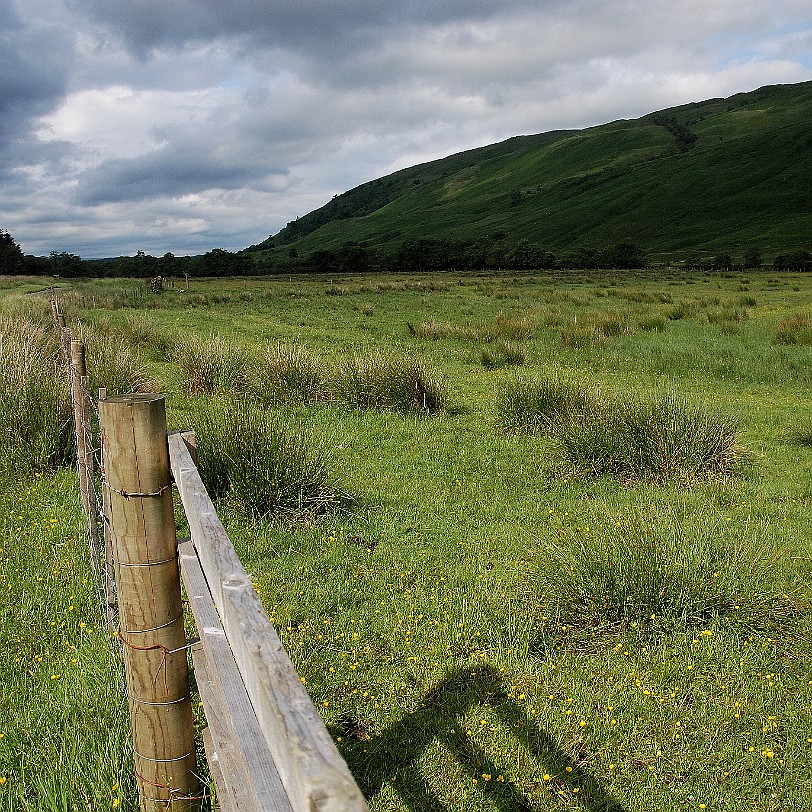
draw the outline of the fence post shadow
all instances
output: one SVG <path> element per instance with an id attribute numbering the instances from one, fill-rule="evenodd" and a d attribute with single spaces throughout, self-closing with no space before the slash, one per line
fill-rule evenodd
<path id="1" fill-rule="evenodd" d="M 546 785 L 552 803 L 561 791 L 587 812 L 626 812 L 625 808 L 585 767 L 580 765 L 558 747 L 552 737 L 513 700 L 508 696 L 500 673 L 491 666 L 456 669 L 428 692 L 417 709 L 379 734 L 367 739 L 357 735 L 358 720 L 350 720 L 329 727 L 333 737 L 343 737 L 342 753 L 366 798 L 370 801 L 389 782 L 411 812 L 447 812 L 448 806 L 436 796 L 416 765 L 423 751 L 434 741 L 441 741 L 454 756 L 463 770 L 488 794 L 493 805 L 503 812 L 533 812 L 540 808 L 538 802 L 527 798 L 516 784 L 506 779 L 502 782 L 492 780 L 505 771 L 470 738 L 460 733 L 461 719 L 473 707 L 487 701 L 518 741 L 553 779 Z M 483 773 L 493 776 L 487 783 L 481 779 Z M 398 781 L 390 782 L 396 772 Z"/>

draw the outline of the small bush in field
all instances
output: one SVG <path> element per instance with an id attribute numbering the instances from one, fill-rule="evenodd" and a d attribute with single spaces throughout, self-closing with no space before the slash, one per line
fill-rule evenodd
<path id="1" fill-rule="evenodd" d="M 627 396 L 585 413 L 580 418 L 562 424 L 557 434 L 566 462 L 571 467 L 597 476 L 610 475 L 627 480 L 644 480 L 657 482 L 672 479 L 688 481 L 734 475 L 748 456 L 738 440 L 738 424 L 736 420 L 708 407 L 691 403 L 673 394 L 644 397 Z"/>
<path id="2" fill-rule="evenodd" d="M 313 402 L 326 398 L 326 370 L 321 360 L 300 345 L 276 343 L 265 347 L 252 354 L 245 371 L 247 392 L 264 403 L 281 403 L 295 401 Z"/>
<path id="3" fill-rule="evenodd" d="M 789 345 L 812 346 L 812 317 L 801 314 L 797 314 L 784 319 L 776 326 L 773 336 L 775 343 Z"/>
<path id="4" fill-rule="evenodd" d="M 180 340 L 173 349 L 172 356 L 180 369 L 185 389 L 191 394 L 210 394 L 220 391 L 241 391 L 244 387 L 244 378 L 246 359 L 244 351 L 240 348 L 235 347 L 224 338 L 212 335 L 207 338 L 193 336 Z"/>
<path id="5" fill-rule="evenodd" d="M 439 412 L 446 407 L 448 399 L 446 387 L 437 372 L 408 357 L 379 354 L 357 355 L 345 360 L 337 369 L 333 385 L 338 399 L 360 408 L 386 408 L 404 411 L 421 411 L 431 413 Z"/>
<path id="6" fill-rule="evenodd" d="M 316 445 L 282 418 L 246 401 L 210 404 L 208 408 L 198 410 L 193 417 L 194 429 L 197 435 L 200 473 L 212 498 L 225 498 L 254 515 L 295 514 L 318 512 L 338 503 L 343 496 L 330 484 L 328 456 L 324 448 Z"/>
<path id="7" fill-rule="evenodd" d="M 562 371 L 554 371 L 546 376 L 533 378 L 519 377 L 506 383 L 499 395 L 496 405 L 497 422 L 503 430 L 520 432 L 549 431 L 570 420 L 577 420 L 581 415 L 594 409 L 598 398 L 592 386 L 576 379 L 573 375 Z"/>
<path id="8" fill-rule="evenodd" d="M 775 552 L 753 533 L 738 537 L 717 521 L 684 520 L 672 514 L 663 522 L 653 524 L 651 516 L 622 517 L 576 533 L 568 531 L 546 551 L 550 558 L 539 574 L 539 588 L 550 597 L 565 624 L 576 629 L 596 629 L 632 625 L 642 631 L 679 626 L 697 630 L 721 620 L 747 631 L 778 633 L 800 614 L 801 607 L 785 594 Z"/>

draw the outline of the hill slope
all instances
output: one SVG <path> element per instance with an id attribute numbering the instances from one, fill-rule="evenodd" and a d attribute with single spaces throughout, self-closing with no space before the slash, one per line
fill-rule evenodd
<path id="1" fill-rule="evenodd" d="M 289 246 L 301 251 L 334 250 L 351 241 L 392 249 L 408 238 L 474 240 L 493 234 L 513 242 L 526 238 L 554 250 L 605 246 L 630 241 L 653 253 L 757 249 L 766 255 L 808 246 L 812 229 L 812 130 L 812 81 L 803 84 L 765 87 L 749 93 L 687 105 L 579 131 L 560 131 L 516 138 L 403 170 L 352 189 L 288 226 L 252 250 Z"/>

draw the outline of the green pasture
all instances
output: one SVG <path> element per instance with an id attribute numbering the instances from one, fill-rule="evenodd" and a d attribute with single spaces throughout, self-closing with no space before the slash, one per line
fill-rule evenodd
<path id="1" fill-rule="evenodd" d="M 323 465 L 326 510 L 268 512 L 254 506 L 251 491 L 261 489 L 262 467 L 220 498 L 221 516 L 309 692 L 375 812 L 558 810 L 812 810 L 812 654 L 809 610 L 812 551 L 812 277 L 764 272 L 735 275 L 641 271 L 444 277 L 369 276 L 201 280 L 150 296 L 137 281 L 58 282 L 63 311 L 86 340 L 93 384 L 123 391 L 134 385 L 165 391 L 171 428 L 201 428 L 207 414 L 229 439 L 263 414 Z M 0 494 L 0 810 L 136 809 L 121 675 L 101 618 L 85 545 L 74 475 L 45 454 L 29 465 L 6 430 Z M 556 431 L 506 430 L 500 403 L 549 375 L 562 376 L 591 396 L 598 412 L 622 398 L 675 397 L 735 424 L 742 464 L 721 475 L 664 478 L 596 475 L 567 459 Z M 367 358 L 396 359 L 395 371 L 417 364 L 443 398 L 438 410 L 372 400 L 349 386 Z M 48 325 L 44 280 L 0 280 L 0 328 L 22 318 Z M 270 367 L 250 364 L 283 351 L 313 372 L 319 384 L 275 398 L 262 383 Z M 201 346 L 213 371 L 204 392 L 192 393 L 191 374 L 202 366 Z M 0 388 L 2 419 L 10 421 L 12 394 Z"/>

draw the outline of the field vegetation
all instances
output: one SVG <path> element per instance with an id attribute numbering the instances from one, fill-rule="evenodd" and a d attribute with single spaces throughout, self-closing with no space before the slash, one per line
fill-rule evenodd
<path id="1" fill-rule="evenodd" d="M 229 532 L 308 690 L 375 812 L 522 810 L 753 810 L 791 812 L 810 808 L 812 793 L 812 520 L 812 365 L 809 357 L 812 276 L 789 273 L 532 272 L 454 277 L 356 275 L 191 281 L 190 288 L 149 295 L 136 280 L 63 283 L 60 295 L 68 320 L 86 339 L 95 387 L 165 391 L 171 428 L 194 428 L 200 436 L 201 465 Z M 0 408 L 4 443 L 0 480 L 0 810 L 137 809 L 120 668 L 102 617 L 84 538 L 69 440 L 63 378 L 41 278 L 0 280 Z"/>

